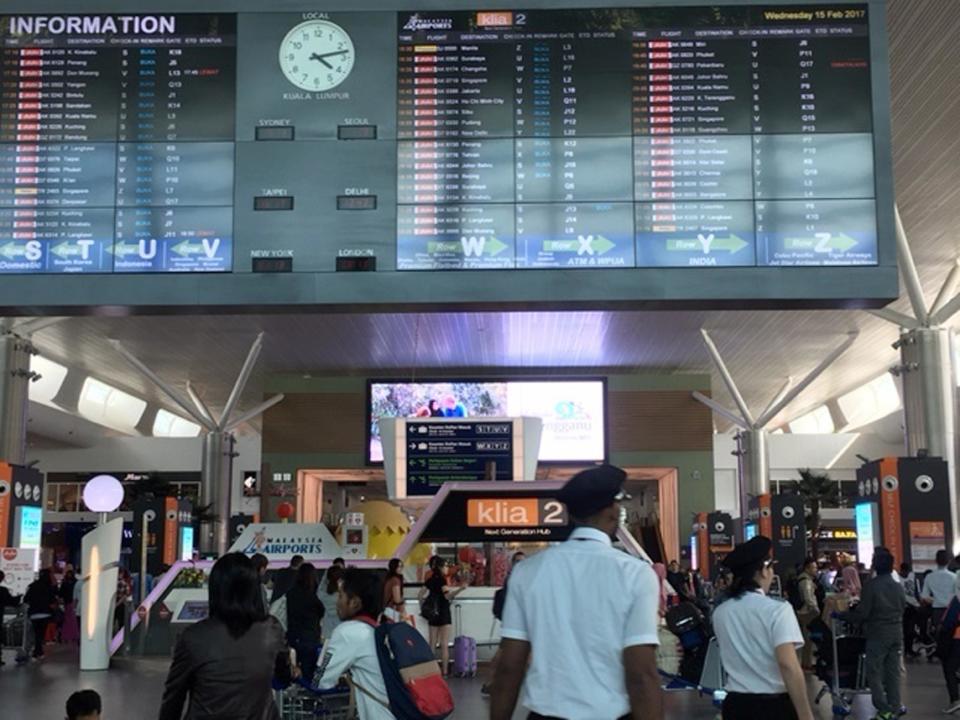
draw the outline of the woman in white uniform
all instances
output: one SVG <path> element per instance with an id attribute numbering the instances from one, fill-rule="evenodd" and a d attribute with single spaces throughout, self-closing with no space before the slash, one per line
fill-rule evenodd
<path id="1" fill-rule="evenodd" d="M 761 718 L 775 718 L 779 720 L 814 720 L 796 650 L 803 645 L 803 637 L 791 604 L 766 597 L 774 577 L 770 554 L 772 543 L 767 537 L 758 536 L 740 545 L 723 562 L 732 571 L 734 579 L 729 591 L 729 599 L 715 610 L 713 621 L 723 666 L 728 676 L 726 685 L 727 695 L 723 705 L 723 720 L 757 720 Z"/>

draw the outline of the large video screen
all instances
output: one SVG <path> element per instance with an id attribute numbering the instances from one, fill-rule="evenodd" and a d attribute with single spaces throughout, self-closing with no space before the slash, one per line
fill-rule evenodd
<path id="1" fill-rule="evenodd" d="M 868 11 L 866 4 L 834 5 L 400 13 L 398 21 L 398 201 L 397 266 L 399 270 L 548 268 L 850 266 L 879 264 Z"/>
<path id="2" fill-rule="evenodd" d="M 378 418 L 387 417 L 538 417 L 544 420 L 539 460 L 543 462 L 600 462 L 606 460 L 605 415 L 605 381 L 601 379 L 540 379 L 534 380 L 462 380 L 412 381 L 371 380 L 368 384 L 368 462 L 378 463 L 384 460 Z"/>
<path id="3" fill-rule="evenodd" d="M 0 273 L 85 273 L 220 272 L 232 270 L 236 59 L 236 16 L 231 14 L 171 14 L 167 15 L 27 15 L 0 17 L 0 74 L 3 83 L 0 110 Z"/>

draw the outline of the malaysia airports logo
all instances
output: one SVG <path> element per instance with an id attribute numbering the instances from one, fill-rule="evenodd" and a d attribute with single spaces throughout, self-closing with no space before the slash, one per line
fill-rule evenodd
<path id="1" fill-rule="evenodd" d="M 428 18 L 422 17 L 418 12 L 409 17 L 402 29 L 413 32 L 421 31 L 438 30 L 443 31 L 448 30 L 452 30 L 454 23 L 452 18 Z"/>

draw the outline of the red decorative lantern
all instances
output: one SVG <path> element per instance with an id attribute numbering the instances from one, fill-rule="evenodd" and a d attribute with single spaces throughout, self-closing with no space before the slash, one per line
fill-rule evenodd
<path id="1" fill-rule="evenodd" d="M 279 518 L 285 523 L 293 516 L 295 509 L 291 503 L 286 501 L 279 504 L 276 511 Z"/>

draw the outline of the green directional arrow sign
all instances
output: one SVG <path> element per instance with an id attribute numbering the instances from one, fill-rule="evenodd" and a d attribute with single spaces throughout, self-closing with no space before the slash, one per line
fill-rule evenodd
<path id="1" fill-rule="evenodd" d="M 596 254 L 601 255 L 605 254 L 616 247 L 615 243 L 604 236 L 600 235 L 594 236 L 586 236 L 582 239 L 544 240 L 543 249 L 546 252 L 575 252 L 579 254 Z"/>
<path id="2" fill-rule="evenodd" d="M 12 259 L 19 256 L 26 256 L 26 250 L 25 246 L 19 245 L 12 241 L 9 241 L 0 248 L 0 254 L 9 259 Z"/>
<path id="3" fill-rule="evenodd" d="M 671 252 L 696 252 L 706 254 L 713 252 L 725 251 L 732 255 L 748 247 L 749 243 L 736 235 L 732 234 L 726 237 L 714 237 L 710 239 L 711 235 L 703 235 L 697 238 L 671 238 L 667 240 L 667 250 Z"/>
<path id="4" fill-rule="evenodd" d="M 475 256 L 480 254 L 488 256 L 496 256 L 509 247 L 493 235 L 492 237 L 468 238 L 457 241 L 428 241 L 427 246 L 428 254 L 457 253 L 469 256 Z"/>
<path id="5" fill-rule="evenodd" d="M 120 240 L 111 247 L 106 248 L 108 252 L 122 258 L 132 254 L 138 253 L 139 249 L 138 244 L 128 244 Z"/>
<path id="6" fill-rule="evenodd" d="M 190 240 L 184 240 L 170 248 L 172 251 L 183 257 L 187 257 L 191 255 L 196 255 L 203 254 L 204 249 L 202 244 L 193 244 L 188 241 Z"/>
<path id="7" fill-rule="evenodd" d="M 857 240 L 845 234 L 819 233 L 812 237 L 801 237 L 785 238 L 783 247 L 788 250 L 812 250 L 816 252 L 824 252 L 836 251 L 847 252 L 858 244 Z"/>
<path id="8" fill-rule="evenodd" d="M 69 241 L 64 241 L 51 249 L 51 253 L 63 259 L 71 257 L 78 257 L 82 256 L 83 252 L 82 248 L 77 245 L 71 245 Z"/>

